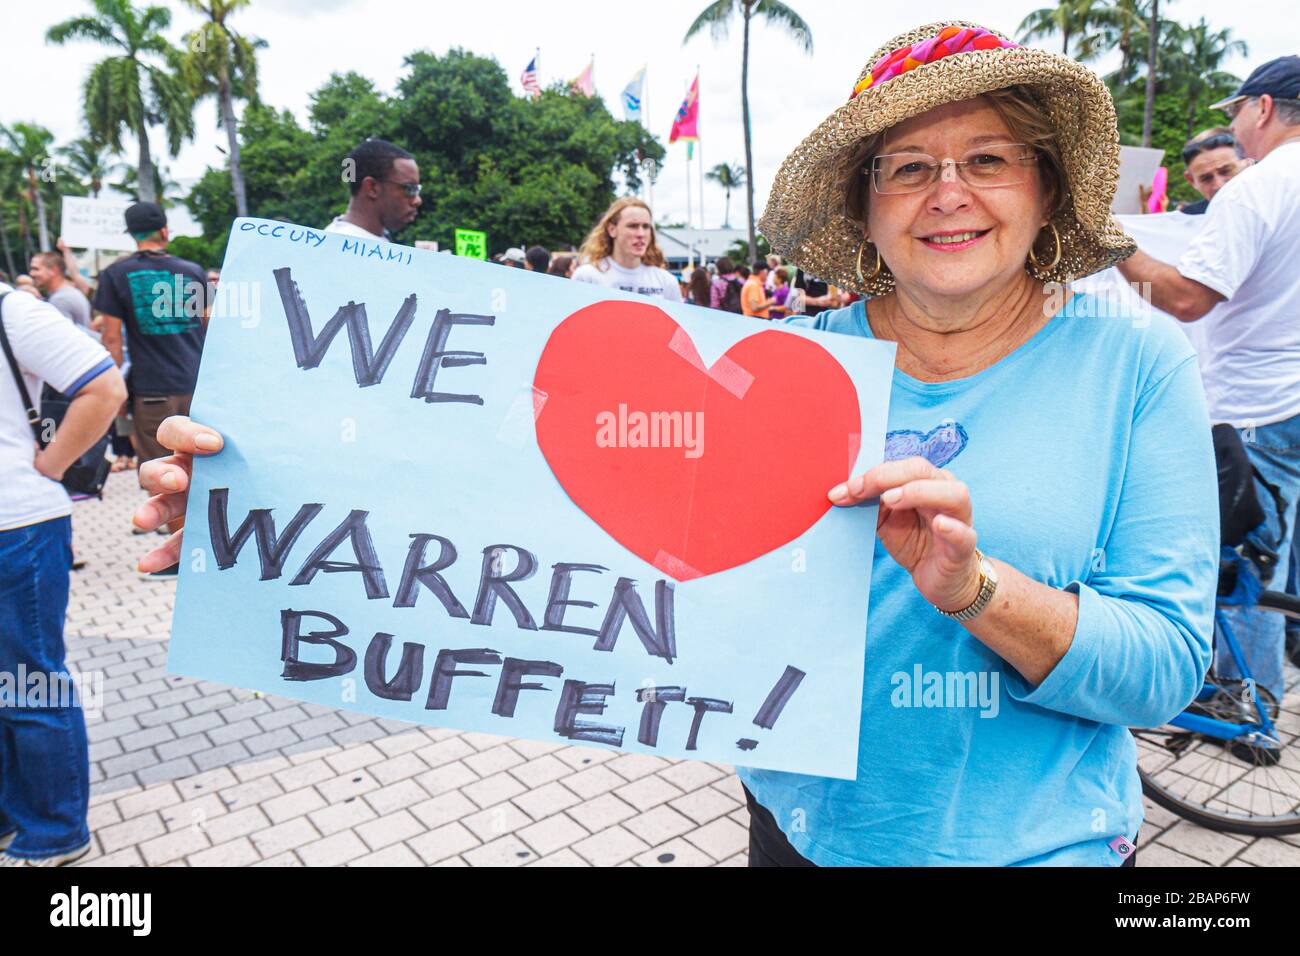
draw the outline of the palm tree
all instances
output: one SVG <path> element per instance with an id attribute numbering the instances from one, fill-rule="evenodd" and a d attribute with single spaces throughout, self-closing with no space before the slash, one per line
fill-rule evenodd
<path id="1" fill-rule="evenodd" d="M 52 173 L 50 165 L 50 151 L 54 137 L 49 130 L 36 124 L 16 123 L 11 127 L 0 127 L 0 142 L 4 142 L 17 159 L 26 182 L 26 197 L 37 217 L 39 241 L 39 250 L 43 252 L 51 250 L 44 197 L 38 181 L 37 167 L 41 169 L 41 182 L 48 182 Z"/>
<path id="2" fill-rule="evenodd" d="M 1190 26 L 1172 25 L 1165 71 L 1179 88 L 1185 91 L 1187 105 L 1186 120 L 1186 132 L 1189 139 L 1194 133 L 1195 120 L 1201 100 L 1207 91 L 1233 85 L 1237 78 L 1221 69 L 1224 60 L 1234 55 L 1249 56 L 1249 48 L 1245 41 L 1234 39 L 1230 28 L 1213 31 L 1203 16 L 1198 23 Z"/>
<path id="3" fill-rule="evenodd" d="M 152 188 L 155 198 L 151 200 L 166 208 L 171 208 L 182 197 L 180 184 L 170 178 L 168 168 L 155 166 Z M 117 164 L 112 171 L 121 176 L 119 181 L 108 185 L 108 189 L 140 201 L 144 191 L 140 189 L 137 168 L 128 164 Z"/>
<path id="4" fill-rule="evenodd" d="M 715 0 L 700 13 L 685 34 L 683 44 L 707 27 L 715 42 L 725 39 L 732 16 L 737 13 L 743 18 L 743 37 L 741 91 L 745 152 L 745 184 L 747 197 L 749 259 L 757 257 L 754 207 L 752 141 L 748 87 L 750 36 L 751 20 L 760 16 L 770 24 L 783 27 L 808 55 L 812 53 L 813 45 L 811 30 L 805 21 L 791 8 L 777 0 Z"/>
<path id="5" fill-rule="evenodd" d="M 1058 0 L 1056 7 L 1045 7 L 1030 12 L 1021 22 L 1017 30 L 1019 41 L 1025 43 L 1057 35 L 1062 37 L 1062 55 L 1070 56 L 1072 41 L 1087 54 L 1089 45 L 1089 30 L 1097 25 L 1103 16 L 1102 4 L 1095 0 Z"/>
<path id="6" fill-rule="evenodd" d="M 17 208 L 21 213 L 21 201 L 18 197 L 21 184 L 21 167 L 16 157 L 6 151 L 0 151 L 0 238 L 7 268 L 11 282 L 16 274 L 6 217 L 9 197 L 13 196 Z M 25 225 L 20 231 L 20 236 L 25 230 Z M 30 250 L 30 239 L 28 245 Z"/>
<path id="7" fill-rule="evenodd" d="M 170 156 L 177 156 L 183 140 L 193 138 L 192 98 L 176 72 L 180 54 L 161 34 L 170 25 L 171 15 L 167 7 L 153 6 L 136 9 L 129 0 L 90 0 L 95 15 L 73 17 L 51 27 L 46 34 L 47 42 L 61 45 L 76 38 L 90 40 L 113 49 L 116 53 L 93 65 L 83 87 L 85 119 L 92 134 L 105 142 L 115 152 L 121 152 L 123 131 L 133 134 L 138 143 L 137 180 L 142 184 L 141 201 L 156 201 L 154 164 L 148 139 L 149 127 L 160 124 L 164 129 Z"/>
<path id="8" fill-rule="evenodd" d="M 1154 116 L 1154 105 L 1156 89 L 1156 73 L 1160 32 L 1159 0 L 1151 0 L 1147 32 L 1148 48 L 1142 138 L 1142 146 L 1150 148 Z"/>
<path id="9" fill-rule="evenodd" d="M 236 119 L 233 102 L 236 97 L 255 103 L 257 99 L 257 75 L 256 50 L 267 46 L 263 39 L 242 36 L 227 25 L 227 20 L 234 11 L 248 6 L 250 0 L 183 0 L 185 5 L 208 18 L 199 28 L 185 36 L 187 49 L 182 58 L 182 75 L 194 97 L 214 96 L 217 101 L 220 120 L 225 129 L 228 143 L 232 189 L 234 194 L 237 216 L 248 215 L 245 184 L 242 169 Z"/>
<path id="10" fill-rule="evenodd" d="M 87 189 L 92 197 L 98 197 L 104 185 L 104 180 L 111 170 L 106 144 L 96 139 L 93 135 L 78 138 L 58 150 L 66 162 L 68 171 Z"/>
<path id="11" fill-rule="evenodd" d="M 730 227 L 729 212 L 730 192 L 745 184 L 747 180 L 745 169 L 739 165 L 719 164 L 706 173 L 706 178 L 715 182 L 725 190 L 726 201 L 723 228 Z"/>
<path id="12" fill-rule="evenodd" d="M 1147 0 L 1114 0 L 1109 6 L 1104 6 L 1093 14 L 1093 31 L 1085 36 L 1079 47 L 1079 58 L 1086 62 L 1096 59 L 1113 49 L 1118 49 L 1121 57 L 1120 67 L 1106 78 L 1113 90 L 1128 84 L 1136 77 L 1139 60 L 1138 51 L 1146 33 Z"/>

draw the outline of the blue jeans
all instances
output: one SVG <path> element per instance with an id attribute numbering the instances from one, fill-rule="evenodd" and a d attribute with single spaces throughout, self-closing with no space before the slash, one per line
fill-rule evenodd
<path id="1" fill-rule="evenodd" d="M 33 702 L 27 693 L 33 673 L 61 679 L 68 687 L 63 631 L 68 600 L 71 551 L 71 519 L 63 517 L 0 533 L 0 680 L 6 680 L 7 689 L 0 697 L 0 835 L 18 831 L 7 852 L 23 859 L 46 857 L 76 849 L 90 840 L 87 819 L 89 791 L 88 749 L 84 717 L 78 702 L 48 700 Z M 17 686 L 21 675 L 26 675 L 25 687 Z"/>
<path id="2" fill-rule="evenodd" d="M 1300 415 L 1283 421 L 1240 431 L 1249 457 L 1264 479 L 1277 487 L 1286 503 L 1286 535 L 1282 535 L 1271 494 L 1257 484 L 1261 503 L 1268 517 L 1264 525 L 1250 536 L 1278 553 L 1278 564 L 1268 589 L 1295 591 L 1294 558 L 1295 527 L 1300 499 Z M 1283 696 L 1283 677 L 1286 619 L 1278 613 L 1253 610 L 1244 613 L 1236 609 L 1226 609 L 1231 624 L 1256 683 L 1273 693 L 1280 702 Z M 1215 668 L 1221 677 L 1240 677 L 1223 641 L 1218 641 Z"/>

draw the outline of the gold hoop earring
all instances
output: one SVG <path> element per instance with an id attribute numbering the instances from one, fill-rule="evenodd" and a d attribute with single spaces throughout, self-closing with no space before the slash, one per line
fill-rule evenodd
<path id="1" fill-rule="evenodd" d="M 1048 271 L 1054 268 L 1060 261 L 1062 254 L 1062 249 L 1061 240 L 1057 228 L 1053 223 L 1049 222 L 1049 226 L 1054 237 L 1055 243 L 1055 254 L 1050 263 L 1044 265 L 1037 260 L 1032 245 L 1029 251 L 1029 259 L 1032 265 L 1037 269 L 1044 271 Z"/>
<path id="2" fill-rule="evenodd" d="M 862 256 L 867 240 L 863 239 L 859 246 L 856 261 L 856 277 L 861 284 L 874 279 L 879 275 L 882 268 L 882 263 L 878 247 L 876 249 L 876 260 L 875 267 L 871 274 L 866 276 L 863 275 L 861 262 Z"/>

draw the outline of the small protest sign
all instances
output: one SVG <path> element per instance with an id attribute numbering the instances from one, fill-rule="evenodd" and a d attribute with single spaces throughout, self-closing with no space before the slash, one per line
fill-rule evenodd
<path id="1" fill-rule="evenodd" d="M 135 248 L 134 239 L 125 231 L 124 212 L 134 200 L 86 197 L 64 196 L 61 201 L 62 213 L 60 234 L 70 248 L 123 251 Z"/>
<path id="2" fill-rule="evenodd" d="M 487 236 L 486 232 L 457 228 L 454 233 L 455 239 L 455 255 L 465 257 L 486 260 L 487 256 Z"/>
<path id="3" fill-rule="evenodd" d="M 831 508 L 825 494 L 832 485 L 881 461 L 894 348 L 890 343 L 793 328 L 382 242 L 245 218 L 233 227 L 205 349 L 192 415 L 225 435 L 225 449 L 194 464 L 168 670 L 398 720 L 513 736 L 842 777 L 855 776 L 876 507 Z"/>

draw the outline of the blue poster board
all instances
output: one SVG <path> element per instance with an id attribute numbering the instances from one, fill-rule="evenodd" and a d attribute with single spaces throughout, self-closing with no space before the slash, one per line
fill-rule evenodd
<path id="1" fill-rule="evenodd" d="M 882 460 L 894 345 L 789 327 L 412 248 L 260 220 L 240 219 L 233 228 L 204 352 L 192 416 L 224 434 L 224 451 L 194 464 L 168 671 L 396 720 L 844 778 L 855 774 L 876 508 L 825 508 L 831 485 Z M 825 476 L 808 462 L 833 445 Z M 643 407 L 678 386 L 668 409 Z"/>

